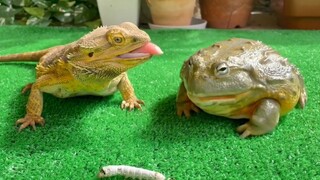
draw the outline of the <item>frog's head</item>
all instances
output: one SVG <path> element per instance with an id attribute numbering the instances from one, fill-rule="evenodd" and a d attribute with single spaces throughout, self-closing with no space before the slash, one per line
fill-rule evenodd
<path id="1" fill-rule="evenodd" d="M 186 61 L 185 61 L 180 74 L 188 93 L 189 97 L 192 96 L 200 98 L 206 98 L 221 100 L 232 98 L 240 94 L 247 93 L 254 85 L 254 81 L 250 72 L 248 71 L 239 64 L 235 63 L 230 58 L 232 53 L 222 53 L 219 50 L 218 52 L 219 46 L 213 46 L 208 48 L 201 50 L 192 56 Z"/>

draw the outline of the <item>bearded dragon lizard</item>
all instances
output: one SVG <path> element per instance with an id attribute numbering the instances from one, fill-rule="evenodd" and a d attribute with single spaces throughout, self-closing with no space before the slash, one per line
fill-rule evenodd
<path id="1" fill-rule="evenodd" d="M 17 120 L 15 124 L 20 125 L 19 131 L 31 125 L 35 130 L 36 124 L 44 125 L 44 119 L 41 115 L 43 110 L 43 93 L 48 93 L 60 98 L 64 98 L 76 96 L 87 95 L 107 96 L 119 90 L 123 98 L 123 102 L 121 104 L 121 108 L 131 110 L 135 108 L 141 109 L 141 105 L 144 104 L 142 100 L 137 99 L 132 86 L 127 76 L 126 71 L 148 60 L 153 55 L 159 55 L 163 53 L 160 48 L 151 42 L 150 38 L 147 33 L 139 29 L 136 25 L 127 22 L 119 25 L 99 27 L 76 41 L 65 45 L 57 46 L 38 51 L 25 53 L 0 56 L 0 62 L 17 61 L 39 61 L 36 67 L 36 82 L 26 85 L 22 92 L 25 92 L 30 89 L 31 90 L 26 108 L 26 113 L 25 117 Z"/>

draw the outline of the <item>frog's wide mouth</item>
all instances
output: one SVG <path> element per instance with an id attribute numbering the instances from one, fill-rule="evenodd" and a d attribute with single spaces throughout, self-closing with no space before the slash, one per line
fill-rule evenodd
<path id="1" fill-rule="evenodd" d="M 245 92 L 236 94 L 224 95 L 216 95 L 202 96 L 190 93 L 188 93 L 188 96 L 191 100 L 192 101 L 197 104 L 207 105 L 211 105 L 217 103 L 235 103 L 241 99 L 245 98 L 251 92 L 247 91 Z"/>

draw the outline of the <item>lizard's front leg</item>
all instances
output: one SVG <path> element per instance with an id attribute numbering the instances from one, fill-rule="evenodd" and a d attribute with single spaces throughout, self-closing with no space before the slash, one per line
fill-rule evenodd
<path id="1" fill-rule="evenodd" d="M 132 109 L 137 108 L 141 110 L 141 105 L 142 105 L 145 103 L 141 100 L 137 99 L 137 98 L 135 95 L 134 90 L 130 82 L 126 73 L 125 73 L 123 77 L 120 81 L 117 87 L 121 94 L 123 98 L 123 100 L 121 104 L 121 108 L 124 109 L 129 108 L 129 110 L 134 110 Z"/>
<path id="2" fill-rule="evenodd" d="M 26 108 L 26 112 L 27 112 L 24 118 L 22 118 L 16 121 L 16 124 L 21 124 L 19 131 L 29 126 L 32 126 L 34 130 L 35 129 L 35 125 L 38 124 L 44 125 L 44 120 L 41 116 L 41 115 L 43 108 L 43 97 L 42 93 L 36 83 L 32 85 L 31 90 Z"/>

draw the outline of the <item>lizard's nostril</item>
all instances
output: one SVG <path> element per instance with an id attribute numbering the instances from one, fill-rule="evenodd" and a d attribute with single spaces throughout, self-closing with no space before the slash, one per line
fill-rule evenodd
<path id="1" fill-rule="evenodd" d="M 94 54 L 94 52 L 91 52 L 87 54 L 89 55 L 87 56 L 92 57 Z"/>
<path id="2" fill-rule="evenodd" d="M 133 40 L 133 42 L 137 42 L 138 40 L 138 39 L 134 37 Z"/>

